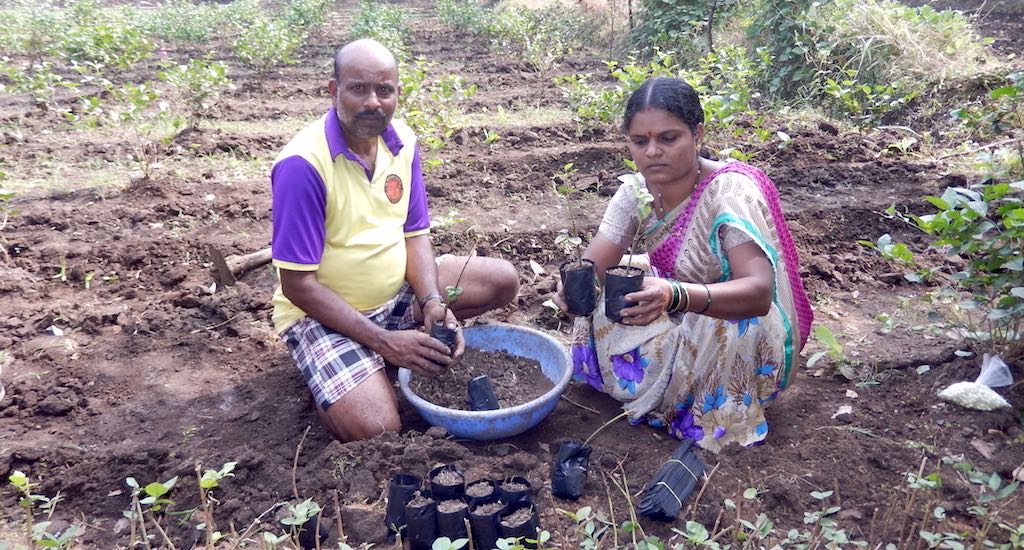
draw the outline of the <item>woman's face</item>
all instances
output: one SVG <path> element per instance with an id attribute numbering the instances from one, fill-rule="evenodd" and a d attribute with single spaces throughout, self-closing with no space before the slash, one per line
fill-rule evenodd
<path id="1" fill-rule="evenodd" d="M 697 167 L 697 153 L 703 134 L 703 124 L 698 124 L 696 133 L 691 132 L 688 126 L 679 118 L 665 110 L 656 108 L 648 108 L 635 114 L 628 129 L 628 147 L 633 160 L 646 181 L 655 184 L 670 184 L 681 180 L 686 182 Z"/>

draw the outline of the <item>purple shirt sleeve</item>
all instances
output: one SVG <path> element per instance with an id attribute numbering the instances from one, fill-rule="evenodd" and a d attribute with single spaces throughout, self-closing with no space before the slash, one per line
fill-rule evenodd
<path id="1" fill-rule="evenodd" d="M 419 144 L 417 143 L 411 166 L 410 196 L 406 221 L 403 231 L 407 233 L 431 228 L 425 186 L 422 173 Z"/>
<path id="2" fill-rule="evenodd" d="M 276 163 L 271 172 L 273 225 L 272 240 L 272 259 L 298 264 L 315 265 L 320 263 L 324 245 L 325 235 L 326 188 L 320 175 L 308 161 L 300 156 L 290 156 Z"/>

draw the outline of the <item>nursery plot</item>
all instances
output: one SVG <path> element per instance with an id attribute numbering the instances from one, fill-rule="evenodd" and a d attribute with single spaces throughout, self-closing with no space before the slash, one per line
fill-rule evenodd
<path id="1" fill-rule="evenodd" d="M 216 57 L 229 60 L 236 88 L 225 93 L 216 117 L 163 147 L 150 179 L 137 178 L 119 136 L 101 131 L 70 131 L 52 114 L 32 108 L 23 97 L 0 95 L 0 167 L 18 193 L 10 220 L 0 232 L 0 345 L 14 360 L 0 370 L 5 396 L 0 402 L 0 475 L 22 470 L 36 485 L 34 493 L 63 497 L 53 517 L 62 525 L 88 522 L 78 541 L 84 548 L 127 546 L 131 529 L 121 513 L 131 504 L 127 476 L 144 484 L 179 477 L 170 497 L 177 512 L 199 505 L 195 471 L 237 461 L 232 477 L 221 479 L 214 514 L 217 530 L 240 532 L 278 502 L 312 498 L 325 508 L 325 523 L 333 523 L 335 490 L 348 543 L 385 544 L 384 496 L 389 478 L 404 471 L 425 477 L 436 464 L 456 464 L 469 481 L 523 476 L 530 483 L 541 525 L 559 536 L 572 534 L 575 524 L 555 510 L 589 506 L 616 526 L 629 519 L 632 500 L 677 445 L 664 431 L 617 422 L 594 438 L 589 476 L 579 503 L 552 498 L 549 467 L 562 440 L 584 438 L 621 411 L 618 403 L 579 384 L 571 386 L 550 417 L 523 435 L 492 443 L 455 440 L 428 426 L 402 401 L 403 432 L 351 444 L 334 443 L 318 422 L 310 396 L 283 343 L 271 331 L 269 299 L 277 281 L 268 266 L 245 272 L 234 286 L 214 285 L 209 247 L 229 256 L 259 251 L 270 241 L 269 164 L 294 132 L 326 110 L 329 57 L 359 3 L 343 0 L 327 25 L 302 46 L 298 64 L 258 75 L 236 63 L 227 44 L 212 43 Z M 917 240 L 916 233 L 883 213 L 893 203 L 912 205 L 960 179 L 936 159 L 895 154 L 888 146 L 904 137 L 899 128 L 862 133 L 778 123 L 792 138 L 787 148 L 750 139 L 744 146 L 779 186 L 817 317 L 841 342 L 854 380 L 836 375 L 833 362 L 794 372 L 791 385 L 767 411 L 772 430 L 764 445 L 703 456 L 713 473 L 697 501 L 693 496 L 674 525 L 639 521 L 647 533 L 666 539 L 692 519 L 707 526 L 767 514 L 781 532 L 804 527 L 805 513 L 839 505 L 831 517 L 853 537 L 875 544 L 907 535 L 908 474 L 941 473 L 944 489 L 917 502 L 937 500 L 958 525 L 980 528 L 983 522 L 969 514 L 979 488 L 941 458 L 954 456 L 1006 481 L 1021 464 L 1021 384 L 1004 393 L 1016 409 L 984 413 L 963 410 L 937 400 L 935 392 L 955 381 L 974 379 L 980 360 L 947 334 L 929 329 L 928 308 L 916 298 L 927 289 L 911 285 L 887 262 L 855 241 L 887 233 Z M 410 52 L 437 62 L 438 74 L 457 74 L 480 89 L 466 104 L 468 121 L 435 156 L 445 162 L 426 173 L 432 218 L 448 220 L 433 230 L 437 253 L 460 253 L 476 242 L 479 254 L 509 259 L 521 272 L 521 292 L 511 306 L 473 322 L 510 322 L 566 337 L 570 322 L 545 306 L 566 255 L 553 241 L 570 223 L 551 178 L 570 161 L 579 169 L 574 179 L 585 234 L 592 235 L 628 157 L 624 141 L 616 132 L 578 132 L 551 77 L 603 69 L 602 52 L 579 52 L 547 72 L 491 53 L 482 39 L 444 29 L 433 15 L 432 2 L 401 2 L 416 14 Z M 0 540 L 19 540 L 22 519 L 13 488 L 0 492 Z M 163 523 L 179 548 L 202 540 L 197 518 Z M 1000 503 L 1005 517 L 1020 517 L 1024 508 L 1021 498 Z M 606 534 L 624 545 L 631 536 L 620 531 Z M 487 130 L 501 137 L 488 144 Z"/>

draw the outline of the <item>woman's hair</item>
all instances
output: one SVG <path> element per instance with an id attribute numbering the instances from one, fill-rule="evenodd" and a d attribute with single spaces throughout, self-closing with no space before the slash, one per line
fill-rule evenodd
<path id="1" fill-rule="evenodd" d="M 627 103 L 623 121 L 623 131 L 628 132 L 629 127 L 635 115 L 648 108 L 655 108 L 664 110 L 674 115 L 687 125 L 692 133 L 696 133 L 697 125 L 704 122 L 704 113 L 698 95 L 692 87 L 681 79 L 665 77 L 653 77 L 644 82 L 630 97 Z"/>

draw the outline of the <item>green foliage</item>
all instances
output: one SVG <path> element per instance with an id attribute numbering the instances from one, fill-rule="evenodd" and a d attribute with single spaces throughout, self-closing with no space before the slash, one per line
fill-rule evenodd
<path id="1" fill-rule="evenodd" d="M 899 90 L 907 88 L 900 83 L 890 84 L 864 84 L 858 82 L 856 70 L 845 71 L 849 77 L 838 81 L 826 77 L 824 92 L 835 100 L 834 110 L 852 120 L 860 128 L 880 124 L 886 115 L 899 110 L 919 94 L 914 90 L 902 94 Z"/>
<path id="2" fill-rule="evenodd" d="M 171 85 L 177 90 L 177 94 L 183 104 L 188 128 L 193 129 L 197 128 L 200 121 L 207 117 L 223 91 L 233 88 L 233 84 L 227 76 L 227 65 L 222 62 L 215 62 L 208 59 L 194 59 L 189 60 L 187 64 L 174 66 L 159 73 L 160 78 Z"/>
<path id="3" fill-rule="evenodd" d="M 460 550 L 467 545 L 469 539 L 465 538 L 455 539 L 454 541 L 447 537 L 440 537 L 433 542 L 431 549 L 434 550 Z"/>
<path id="4" fill-rule="evenodd" d="M 859 239 L 857 243 L 872 249 L 879 253 L 885 260 L 899 264 L 902 268 L 911 270 L 904 273 L 904 279 L 914 283 L 919 283 L 928 279 L 932 274 L 932 270 L 919 267 L 914 254 L 905 243 L 894 243 L 890 234 L 883 234 L 874 242 Z"/>
<path id="5" fill-rule="evenodd" d="M 189 0 L 172 0 L 150 10 L 137 10 L 133 12 L 134 25 L 154 37 L 182 45 L 196 45 L 206 43 L 222 23 L 220 9 L 209 4 L 202 3 L 196 4 Z"/>
<path id="6" fill-rule="evenodd" d="M 0 11 L 0 17 L 4 22 L 4 32 L 0 33 L 0 50 L 14 54 L 23 54 L 29 56 L 34 64 L 46 52 L 52 49 L 57 39 L 63 31 L 64 22 L 61 16 L 62 12 L 55 7 L 51 1 L 17 0 L 7 8 Z"/>
<path id="7" fill-rule="evenodd" d="M 958 119 L 966 126 L 978 132 L 983 136 L 996 136 L 1024 130 L 1024 72 L 1014 72 L 1007 76 L 1004 85 L 989 92 L 987 101 L 982 101 L 952 110 L 951 114 L 954 118 Z"/>
<path id="8" fill-rule="evenodd" d="M 699 55 L 711 51 L 713 44 L 708 44 L 713 29 L 708 29 L 710 16 L 712 25 L 721 21 L 726 21 L 735 14 L 740 4 L 739 0 L 700 0 L 688 2 L 679 2 L 672 0 L 640 0 L 640 23 L 631 33 L 630 39 L 633 46 L 643 52 L 648 54 L 660 49 L 668 49 L 685 55 Z"/>
<path id="9" fill-rule="evenodd" d="M 154 48 L 141 29 L 131 27 L 125 17 L 112 13 L 93 12 L 87 3 L 79 2 L 72 7 L 73 24 L 65 33 L 57 46 L 64 57 L 87 73 L 104 74 L 111 69 L 118 70 L 126 69 L 151 56 Z"/>
<path id="10" fill-rule="evenodd" d="M 174 136 L 183 124 L 183 120 L 172 113 L 168 102 L 160 99 L 161 95 L 152 83 L 128 84 L 121 86 L 113 86 L 108 83 L 103 92 L 103 100 L 100 95 L 83 98 L 82 116 L 69 116 L 73 122 L 89 127 L 108 127 L 120 132 L 125 142 L 132 150 L 133 159 L 139 163 L 144 177 L 149 177 L 162 140 L 160 135 L 170 127 Z"/>
<path id="11" fill-rule="evenodd" d="M 815 48 L 808 33 L 809 22 L 814 20 L 821 3 L 811 0 L 762 0 L 756 6 L 755 16 L 748 30 L 749 37 L 765 48 L 772 60 L 772 71 L 764 75 L 769 91 L 774 95 L 793 94 L 813 81 L 817 74 L 816 68 L 807 64 L 808 57 Z"/>
<path id="12" fill-rule="evenodd" d="M 571 228 L 571 232 L 567 230 L 560 230 L 554 241 L 555 245 L 562 248 L 568 255 L 575 257 L 577 262 L 581 261 L 582 238 L 579 232 L 576 222 L 576 216 L 573 206 L 573 195 L 579 191 L 571 182 L 578 170 L 573 162 L 568 162 L 551 177 L 555 187 L 555 191 L 565 199 L 568 211 Z"/>
<path id="13" fill-rule="evenodd" d="M 401 102 L 399 116 L 411 127 L 428 151 L 436 151 L 444 147 L 447 141 L 457 129 L 456 123 L 457 117 L 463 113 L 462 101 L 476 95 L 477 85 L 467 85 L 459 75 L 446 75 L 434 80 L 430 75 L 430 71 L 436 64 L 417 57 L 411 66 L 403 66 L 400 71 Z"/>
<path id="14" fill-rule="evenodd" d="M 480 34 L 486 31 L 491 17 L 493 16 L 490 11 L 482 7 L 474 0 L 436 0 L 436 8 L 438 16 L 442 23 L 455 30 L 475 34 Z"/>
<path id="15" fill-rule="evenodd" d="M 37 547 L 62 549 L 71 548 L 74 538 L 78 536 L 80 529 L 76 526 L 67 527 L 64 532 L 55 534 L 47 531 L 51 524 L 50 520 L 55 510 L 57 504 L 64 499 L 59 493 L 52 498 L 32 492 L 36 487 L 23 472 L 16 470 L 8 478 L 9 483 L 19 494 L 18 505 L 24 510 L 25 516 L 26 535 L 29 548 Z M 46 516 L 43 521 L 36 521 L 36 515 Z"/>
<path id="16" fill-rule="evenodd" d="M 511 7 L 495 14 L 485 33 L 490 37 L 492 49 L 500 54 L 507 55 L 526 62 L 539 69 L 546 69 L 592 40 L 597 30 L 594 24 L 586 19 L 579 10 L 572 6 L 557 2 L 540 9 L 531 9 L 523 7 Z"/>
<path id="17" fill-rule="evenodd" d="M 292 0 L 284 6 L 282 11 L 281 16 L 285 23 L 292 27 L 306 32 L 314 30 L 320 27 L 326 22 L 327 16 L 333 3 L 333 0 Z"/>
<path id="18" fill-rule="evenodd" d="M 561 509 L 556 509 L 557 512 L 570 519 L 575 525 L 576 534 L 580 537 L 579 549 L 583 550 L 596 550 L 602 537 L 608 529 L 608 526 L 599 522 L 591 507 L 587 506 L 573 512 Z"/>
<path id="19" fill-rule="evenodd" d="M 14 94 L 28 94 L 37 107 L 43 109 L 56 109 L 56 104 L 54 97 L 57 89 L 61 87 L 77 87 L 76 83 L 67 81 L 60 75 L 53 71 L 53 64 L 49 61 L 44 61 L 19 67 L 7 65 L 6 58 L 0 61 L 0 76 L 6 77 L 12 84 L 6 85 L 0 82 L 0 91 L 7 91 Z"/>
<path id="20" fill-rule="evenodd" d="M 376 2 L 372 0 L 362 0 L 358 11 L 349 30 L 349 39 L 369 38 L 376 40 L 388 48 L 400 62 L 405 61 L 409 54 L 407 40 L 411 33 L 407 21 L 407 14 L 402 8 L 390 4 Z"/>
<path id="21" fill-rule="evenodd" d="M 300 33 L 281 20 L 266 18 L 259 18 L 246 28 L 235 41 L 233 45 L 234 51 L 241 61 L 254 69 L 259 73 L 265 73 L 275 66 L 291 64 L 297 62 L 295 56 L 304 39 Z"/>
<path id="22" fill-rule="evenodd" d="M 845 361 L 845 353 L 843 347 L 835 337 L 830 329 L 824 325 L 819 324 L 814 327 L 812 333 L 815 339 L 826 347 L 825 350 L 817 352 L 810 357 L 806 363 L 807 368 L 811 368 L 819 361 L 826 356 L 834 362 L 841 363 Z"/>
<path id="23" fill-rule="evenodd" d="M 616 61 L 604 61 L 610 73 L 617 83 L 611 87 L 595 88 L 590 82 L 591 74 L 572 75 L 565 77 L 557 77 L 553 80 L 575 112 L 574 118 L 580 126 L 590 128 L 612 124 L 620 118 L 624 109 L 626 98 L 647 79 L 656 76 L 677 76 L 679 69 L 674 54 L 658 50 L 647 63 L 631 56 L 624 65 Z"/>
<path id="24" fill-rule="evenodd" d="M 1024 314 L 1024 180 L 1012 183 L 988 183 L 969 188 L 950 187 L 939 197 L 930 196 L 925 199 L 938 210 L 933 214 L 910 217 L 918 227 L 934 237 L 933 246 L 945 247 L 949 254 L 960 256 L 964 261 L 962 269 L 952 274 L 959 287 L 970 294 L 970 299 L 960 307 L 981 308 L 990 324 L 993 338 L 997 346 L 1020 346 L 1019 331 Z"/>
<path id="25" fill-rule="evenodd" d="M 200 480 L 200 487 L 204 489 L 210 489 L 218 487 L 220 481 L 227 477 L 234 477 L 233 471 L 238 462 L 227 462 L 218 470 L 209 469 L 205 470 Z"/>

